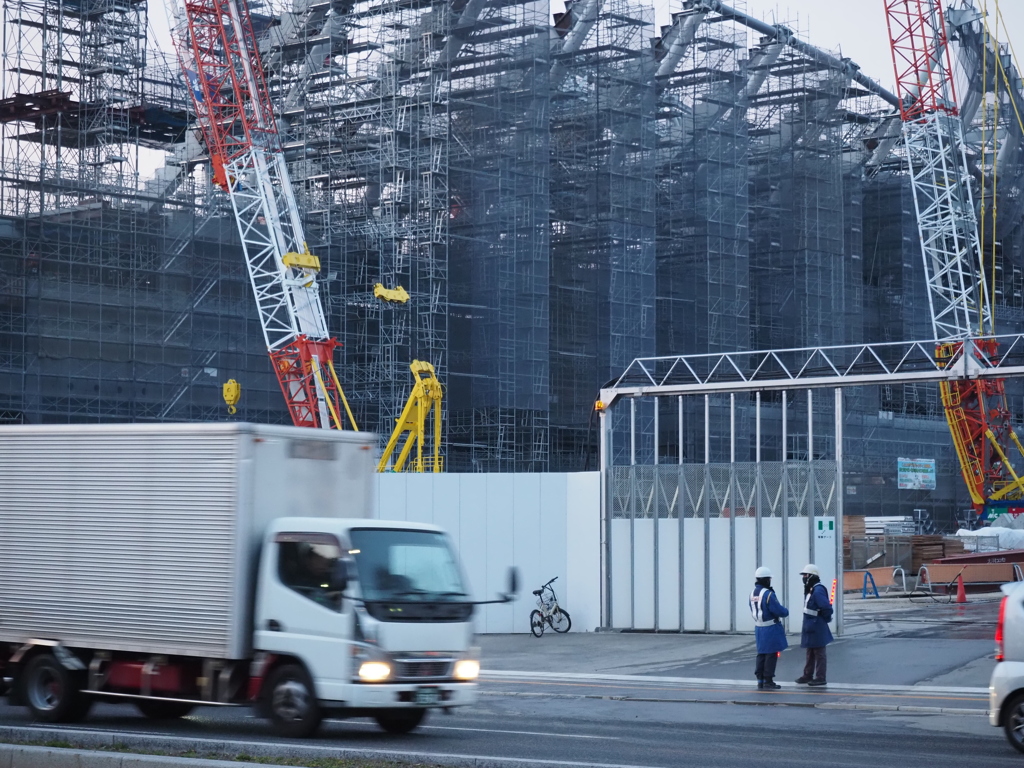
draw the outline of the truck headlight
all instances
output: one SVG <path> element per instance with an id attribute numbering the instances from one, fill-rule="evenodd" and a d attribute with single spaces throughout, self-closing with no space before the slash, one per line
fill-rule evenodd
<path id="1" fill-rule="evenodd" d="M 474 659 L 463 659 L 456 662 L 454 670 L 454 678 L 461 680 L 474 680 L 478 677 L 480 670 L 480 662 Z"/>
<path id="2" fill-rule="evenodd" d="M 391 668 L 388 663 L 380 661 L 365 661 L 360 665 L 358 673 L 360 680 L 367 682 L 380 682 L 385 680 L 391 676 Z"/>

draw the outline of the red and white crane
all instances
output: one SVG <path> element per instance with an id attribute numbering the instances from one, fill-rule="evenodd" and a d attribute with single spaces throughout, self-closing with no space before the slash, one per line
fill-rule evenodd
<path id="1" fill-rule="evenodd" d="M 340 344 L 329 335 L 317 281 L 321 263 L 307 246 L 259 56 L 251 16 L 245 0 L 185 0 L 175 35 L 175 43 L 211 163 L 214 183 L 228 194 L 235 216 L 266 345 L 295 425 L 334 429 L 357 428 L 333 364 L 334 349 Z"/>
<path id="2" fill-rule="evenodd" d="M 964 131 L 956 100 L 946 21 L 941 0 L 885 0 L 887 19 L 908 162 L 927 283 L 932 326 L 939 360 L 953 358 L 968 338 L 975 338 L 974 346 L 991 359 L 999 354 L 995 338 L 992 286 L 987 286 L 968 167 Z M 940 385 L 944 409 L 965 481 L 978 513 L 1007 506 L 1013 500 L 1024 498 L 1024 480 L 1016 474 L 1008 455 L 1012 447 L 1024 456 L 1006 401 L 1003 379 L 971 379 L 967 377 Z"/>

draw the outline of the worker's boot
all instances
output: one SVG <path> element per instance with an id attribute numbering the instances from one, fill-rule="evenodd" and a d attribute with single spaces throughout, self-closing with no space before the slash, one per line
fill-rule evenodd
<path id="1" fill-rule="evenodd" d="M 773 678 L 766 678 L 763 682 L 763 690 L 781 690 L 782 686 L 774 682 Z"/>
<path id="2" fill-rule="evenodd" d="M 759 690 L 763 690 L 764 688 L 764 680 L 759 678 L 758 680 L 757 678 L 757 689 Z"/>

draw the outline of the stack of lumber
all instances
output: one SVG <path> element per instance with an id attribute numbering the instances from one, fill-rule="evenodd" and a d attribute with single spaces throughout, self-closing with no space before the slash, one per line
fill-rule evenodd
<path id="1" fill-rule="evenodd" d="M 958 537 L 945 537 L 943 540 L 943 557 L 949 557 L 964 554 L 964 542 L 962 538 Z"/>
<path id="2" fill-rule="evenodd" d="M 945 555 L 943 537 L 939 535 L 915 535 L 910 537 L 912 548 L 912 569 L 916 573 L 921 566 L 932 562 L 936 559 L 941 558 Z"/>
<path id="3" fill-rule="evenodd" d="M 856 516 L 843 516 L 843 546 L 844 568 L 849 570 L 853 567 L 852 563 L 851 538 L 863 538 L 865 534 L 865 517 L 858 515 Z"/>
<path id="4" fill-rule="evenodd" d="M 859 516 L 844 516 L 843 521 L 843 529 L 844 537 L 862 537 L 866 534 L 865 523 L 865 517 Z"/>

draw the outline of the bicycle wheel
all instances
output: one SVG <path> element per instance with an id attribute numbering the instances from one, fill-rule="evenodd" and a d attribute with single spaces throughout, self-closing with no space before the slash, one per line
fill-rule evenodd
<path id="1" fill-rule="evenodd" d="M 569 631 L 571 627 L 571 619 L 568 612 L 558 607 L 553 612 L 549 620 L 551 626 L 554 631 L 558 633 L 565 633 Z"/>
<path id="2" fill-rule="evenodd" d="M 536 637 L 542 637 L 544 630 L 544 620 L 543 616 L 539 610 L 533 610 L 530 615 L 530 625 L 531 633 Z"/>

